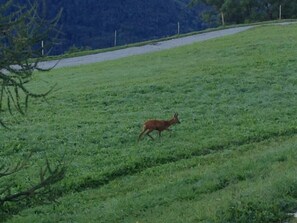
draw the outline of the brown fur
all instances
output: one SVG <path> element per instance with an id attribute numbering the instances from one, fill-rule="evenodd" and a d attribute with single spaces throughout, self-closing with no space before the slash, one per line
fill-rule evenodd
<path id="1" fill-rule="evenodd" d="M 178 114 L 176 112 L 171 120 L 149 120 L 144 123 L 143 129 L 138 138 L 138 142 L 140 140 L 143 135 L 148 135 L 153 141 L 154 139 L 149 133 L 155 130 L 159 132 L 159 137 L 161 137 L 161 132 L 165 130 L 166 130 L 170 131 L 169 127 L 172 125 L 180 122 L 178 118 Z"/>

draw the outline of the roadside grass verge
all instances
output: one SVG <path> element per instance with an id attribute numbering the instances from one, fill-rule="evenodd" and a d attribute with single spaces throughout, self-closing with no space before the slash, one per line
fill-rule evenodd
<path id="1" fill-rule="evenodd" d="M 1 132 L 0 163 L 16 160 L 31 150 L 35 151 L 32 161 L 33 167 L 28 170 L 28 179 L 21 182 L 14 178 L 20 187 L 24 187 L 37 177 L 44 155 L 54 160 L 64 156 L 68 164 L 68 174 L 66 179 L 56 187 L 58 203 L 51 205 L 40 205 L 30 208 L 16 204 L 9 207 L 7 216 L 11 222 L 73 221 L 82 222 L 85 218 L 90 222 L 182 222 L 212 221 L 217 222 L 241 222 L 240 216 L 252 216 L 253 222 L 271 222 L 287 218 L 286 213 L 296 209 L 295 173 L 296 169 L 296 109 L 297 83 L 296 68 L 297 56 L 296 25 L 259 27 L 236 35 L 165 51 L 85 66 L 55 69 L 47 74 L 38 74 L 30 87 L 38 93 L 58 82 L 58 86 L 44 102 L 32 100 L 27 117 L 6 116 L 6 122 L 12 126 L 12 130 Z M 172 133 L 165 132 L 161 138 L 151 142 L 148 138 L 136 143 L 144 120 L 151 118 L 169 119 L 174 112 L 180 113 L 181 124 L 173 127 Z"/>

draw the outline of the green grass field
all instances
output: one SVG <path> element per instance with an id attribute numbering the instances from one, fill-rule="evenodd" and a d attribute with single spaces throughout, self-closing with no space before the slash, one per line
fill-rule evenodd
<path id="1" fill-rule="evenodd" d="M 31 205 L 9 204 L 10 213 L 6 213 L 2 221 L 13 222 L 155 222 L 283 222 L 297 210 L 297 66 L 297 25 L 278 26 L 272 25 L 255 28 L 246 32 L 170 50 L 85 66 L 56 69 L 49 72 L 36 75 L 30 87 L 36 92 L 42 92 L 57 83 L 55 90 L 48 96 L 46 101 L 39 100 L 31 101 L 27 116 L 6 116 L 6 122 L 11 125 L 11 130 L 1 130 L 0 161 L 6 164 L 19 159 L 30 151 L 35 151 L 31 161 L 32 167 L 18 176 L 28 175 L 25 182 L 14 179 L 22 188 L 38 178 L 39 169 L 46 156 L 55 161 L 63 157 L 68 167 L 66 178 L 53 189 L 57 191 L 56 202 Z M 136 142 L 144 121 L 151 118 L 169 119 L 175 112 L 179 112 L 181 124 L 173 127 L 171 132 L 164 132 L 160 140 L 154 133 L 155 142 L 146 137 L 140 143 Z"/>

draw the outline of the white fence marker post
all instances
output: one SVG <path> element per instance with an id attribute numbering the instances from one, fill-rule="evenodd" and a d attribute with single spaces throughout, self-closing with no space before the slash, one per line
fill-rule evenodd
<path id="1" fill-rule="evenodd" d="M 114 46 L 118 45 L 117 44 L 117 30 L 115 30 L 114 37 Z"/>
<path id="2" fill-rule="evenodd" d="M 222 25 L 225 26 L 225 22 L 224 13 L 222 10 L 221 15 Z"/>
<path id="3" fill-rule="evenodd" d="M 42 39 L 41 44 L 41 51 L 43 57 L 44 55 L 44 41 Z"/>

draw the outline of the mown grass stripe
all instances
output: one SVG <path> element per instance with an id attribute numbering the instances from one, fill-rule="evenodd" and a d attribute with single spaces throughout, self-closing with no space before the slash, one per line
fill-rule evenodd
<path id="1" fill-rule="evenodd" d="M 186 159 L 190 159 L 194 157 L 201 156 L 205 156 L 210 154 L 228 149 L 235 149 L 238 147 L 249 144 L 260 143 L 264 141 L 273 140 L 284 137 L 289 137 L 293 136 L 297 134 L 297 128 L 290 129 L 286 129 L 280 132 L 272 132 L 257 136 L 250 136 L 245 139 L 241 140 L 236 140 L 228 142 L 224 144 L 216 145 L 210 147 L 192 151 L 189 153 L 177 153 L 170 156 L 153 158 L 155 157 L 144 157 L 139 160 L 135 160 L 133 163 L 124 165 L 114 171 L 105 173 L 101 177 L 96 179 L 92 178 L 87 178 L 83 179 L 81 183 L 69 187 L 68 192 L 73 191 L 77 192 L 81 192 L 85 190 L 97 188 L 105 185 L 118 178 L 123 177 L 130 175 L 138 174 L 147 169 L 180 161 Z"/>

